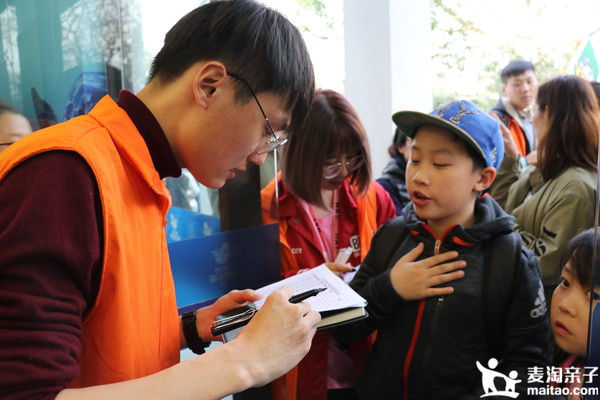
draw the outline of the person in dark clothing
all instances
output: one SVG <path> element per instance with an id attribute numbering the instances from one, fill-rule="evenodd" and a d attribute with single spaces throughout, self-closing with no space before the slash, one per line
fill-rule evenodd
<path id="1" fill-rule="evenodd" d="M 381 177 L 376 180 L 390 195 L 396 208 L 396 215 L 401 215 L 403 209 L 410 200 L 406 187 L 405 171 L 411 145 L 412 139 L 408 138 L 400 129 L 396 128 L 392 144 L 388 147 L 388 152 L 391 158 L 382 172 Z"/>
<path id="2" fill-rule="evenodd" d="M 367 300 L 368 318 L 333 329 L 338 340 L 355 340 L 378 331 L 371 356 L 357 384 L 360 399 L 392 398 L 437 400 L 478 399 L 485 393 L 477 363 L 491 365 L 500 360 L 496 373 L 518 377 L 517 393 L 527 392 L 527 368 L 547 365 L 546 346 L 549 339 L 547 312 L 538 263 L 532 252 L 522 248 L 517 234 L 513 232 L 514 218 L 503 211 L 489 195 L 480 195 L 492 184 L 504 153 L 502 135 L 497 121 L 467 100 L 458 100 L 445 105 L 429 114 L 407 111 L 394 113 L 393 121 L 413 142 L 406 172 L 408 192 L 412 200 L 400 216 L 385 223 L 374 236 L 370 250 L 350 285 Z M 498 384 L 496 392 L 508 391 L 510 386 Z M 498 251 L 500 244 L 508 242 L 510 246 Z M 498 253 L 503 257 L 501 265 L 494 255 Z M 502 304 L 502 312 L 494 311 L 497 304 Z M 512 267 L 512 275 L 501 272 Z M 487 274 L 502 273 L 493 279 Z M 498 288 L 510 288 L 501 293 Z"/>

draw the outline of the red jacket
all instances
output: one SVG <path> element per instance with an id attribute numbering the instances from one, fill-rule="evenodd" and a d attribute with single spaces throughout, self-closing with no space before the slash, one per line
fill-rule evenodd
<path id="1" fill-rule="evenodd" d="M 262 192 L 263 223 L 280 223 L 280 233 L 282 268 L 284 276 L 295 275 L 299 269 L 316 267 L 326 261 L 322 255 L 318 238 L 315 233 L 310 220 L 303 207 L 299 198 L 289 191 L 288 186 L 279 179 L 279 220 L 276 215 L 277 209 L 274 197 L 275 182 L 273 179 Z M 389 219 L 395 216 L 395 207 L 389 195 L 378 183 L 374 182 L 370 185 L 368 192 L 365 197 L 357 197 L 347 181 L 339 191 L 340 213 L 338 231 L 340 248 L 352 246 L 355 250 L 347 262 L 354 266 L 359 265 L 369 249 L 371 239 L 378 227 Z M 310 351 L 297 367 L 272 384 L 273 399 L 294 399 L 327 400 L 328 357 L 329 330 L 321 330 L 315 335 Z M 363 368 L 370 352 L 371 340 L 365 340 L 350 344 L 350 349 L 356 378 Z"/>

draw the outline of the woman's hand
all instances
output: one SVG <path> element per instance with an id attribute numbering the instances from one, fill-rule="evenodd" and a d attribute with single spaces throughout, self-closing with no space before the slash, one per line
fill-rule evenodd
<path id="1" fill-rule="evenodd" d="M 351 265 L 347 264 L 345 265 L 333 263 L 325 263 L 326 266 L 335 274 L 340 278 L 343 279 L 345 273 L 354 271 L 354 269 Z"/>

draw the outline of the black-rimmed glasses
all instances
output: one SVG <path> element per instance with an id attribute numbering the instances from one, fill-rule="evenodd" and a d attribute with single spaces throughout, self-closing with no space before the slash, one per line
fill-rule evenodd
<path id="1" fill-rule="evenodd" d="M 270 123 L 270 122 L 263 109 L 254 91 L 247 81 L 236 74 L 229 72 L 227 72 L 228 75 L 242 82 L 247 86 L 256 102 L 264 118 L 273 137 L 266 144 L 266 145 L 257 151 L 257 154 L 260 155 L 271 152 L 287 142 L 289 140 L 286 138 L 282 138 L 276 135 L 276 134 Z"/>

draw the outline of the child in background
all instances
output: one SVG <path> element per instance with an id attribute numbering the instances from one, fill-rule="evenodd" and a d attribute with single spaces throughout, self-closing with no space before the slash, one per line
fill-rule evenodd
<path id="1" fill-rule="evenodd" d="M 303 126 L 288 133 L 289 141 L 284 148 L 281 163 L 282 175 L 269 183 L 261 193 L 263 212 L 263 224 L 279 222 L 283 276 L 290 276 L 325 263 L 337 275 L 348 273 L 353 268 L 335 262 L 339 251 L 351 247 L 352 252 L 348 260 L 349 266 L 358 266 L 368 251 L 372 237 L 379 226 L 395 215 L 395 207 L 387 192 L 378 184 L 371 180 L 370 158 L 366 132 L 355 109 L 341 94 L 331 90 L 317 90 Z M 347 346 L 336 343 L 327 330 L 320 330 L 314 337 L 311 350 L 296 368 L 272 385 L 274 399 L 321 400 L 336 398 L 355 399 L 354 388 L 356 378 L 371 346 L 365 341 Z"/>
<path id="2" fill-rule="evenodd" d="M 600 288 L 592 286 L 592 275 L 594 240 L 594 228 L 582 232 L 569 241 L 564 258 L 568 260 L 561 273 L 560 279 L 552 297 L 550 313 L 551 326 L 557 348 L 555 354 L 554 365 L 558 365 L 562 370 L 577 370 L 579 374 L 583 373 L 582 369 L 586 364 L 590 302 L 592 301 L 595 306 L 600 299 Z M 576 379 L 569 383 L 565 378 L 558 384 L 569 388 L 569 392 L 573 394 L 575 387 L 581 387 L 586 379 L 580 375 L 581 383 Z M 555 399 L 578 399 L 577 395 L 566 397 L 555 397 Z M 563 378 L 568 375 L 563 373 Z"/>
<path id="3" fill-rule="evenodd" d="M 396 215 L 401 215 L 403 209 L 410 200 L 407 190 L 406 185 L 405 171 L 410 152 L 410 148 L 412 140 L 405 135 L 399 128 L 396 128 L 392 144 L 388 147 L 388 152 L 391 157 L 382 172 L 381 177 L 376 180 L 390 195 L 396 208 Z"/>
<path id="4" fill-rule="evenodd" d="M 477 369 L 476 361 L 486 365 L 493 358 L 500 360 L 497 371 L 510 376 L 517 371 L 520 382 L 527 382 L 527 368 L 547 365 L 545 350 L 549 337 L 546 308 L 538 264 L 533 253 L 521 247 L 518 235 L 513 232 L 514 218 L 504 212 L 490 196 L 481 195 L 493 182 L 504 153 L 502 137 L 498 122 L 468 100 L 458 100 L 445 105 L 429 114 L 407 111 L 398 112 L 393 117 L 394 122 L 413 142 L 406 172 L 408 191 L 413 204 L 403 209 L 403 214 L 382 226 L 373 239 L 370 250 L 351 284 L 367 301 L 368 318 L 333 329 L 335 336 L 342 340 L 356 340 L 377 330 L 377 337 L 367 365 L 357 384 L 359 399 L 394 399 L 435 400 L 477 399 L 483 396 L 482 375 Z M 526 386 L 518 384 L 516 392 L 523 393 Z M 502 312 L 493 311 L 498 304 L 503 304 Z M 503 271 L 513 269 L 513 274 L 504 275 Z M 493 280 L 488 274 L 500 274 Z"/>
<path id="5" fill-rule="evenodd" d="M 10 104 L 0 101 L 0 152 L 16 141 L 29 134 L 32 133 L 32 128 L 29 120 Z"/>

